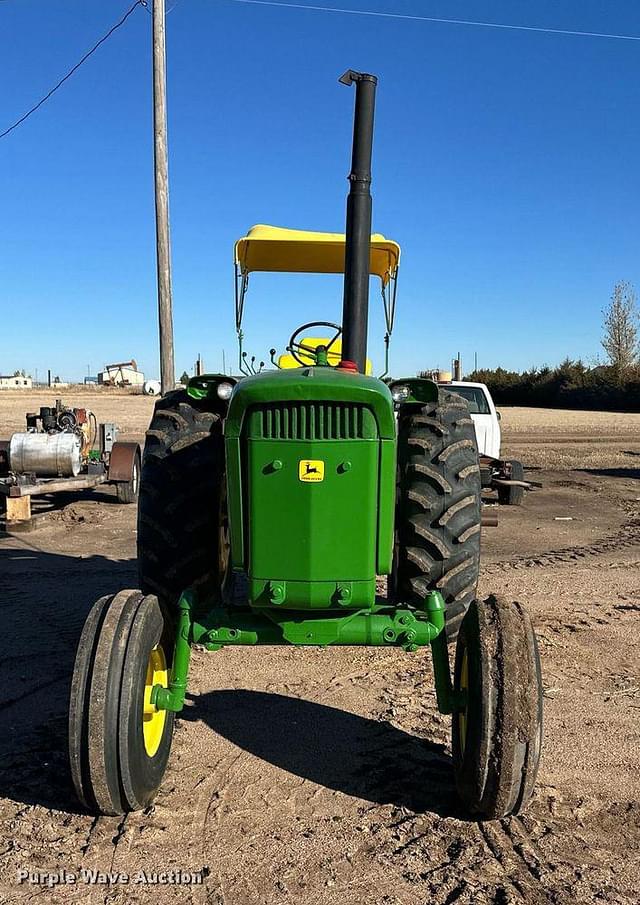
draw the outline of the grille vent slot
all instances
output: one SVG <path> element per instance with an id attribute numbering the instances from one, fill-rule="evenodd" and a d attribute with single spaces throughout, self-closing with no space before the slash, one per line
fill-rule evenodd
<path id="1" fill-rule="evenodd" d="M 376 423 L 372 412 L 365 406 L 353 403 L 331 402 L 284 402 L 261 406 L 253 411 L 250 417 L 249 433 L 252 438 L 275 440 L 337 440 L 372 439 L 377 436 Z"/>

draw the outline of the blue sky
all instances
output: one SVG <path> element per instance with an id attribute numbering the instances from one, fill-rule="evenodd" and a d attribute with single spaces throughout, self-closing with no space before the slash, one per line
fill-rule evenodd
<path id="1" fill-rule="evenodd" d="M 391 364 L 395 375 L 444 364 L 459 350 L 465 363 L 520 368 L 580 356 L 591 361 L 600 355 L 601 310 L 619 278 L 640 284 L 640 115 L 640 42 L 541 34 L 248 5 L 222 0 L 179 0 L 168 16 L 168 93 L 176 370 L 190 369 L 198 351 L 211 371 L 234 358 L 232 242 L 254 223 L 336 231 L 343 229 L 353 97 L 336 79 L 348 67 L 374 72 L 380 77 L 374 155 L 374 228 L 401 243 L 403 251 Z M 0 373 L 22 367 L 76 379 L 110 361 L 136 357 L 149 376 L 157 377 L 150 59 L 150 15 L 140 6 L 124 25 L 41 110 L 0 144 Z M 127 1 L 9 0 L 0 3 L 0 132 L 42 96 L 127 9 Z M 592 31 L 640 34 L 640 4 L 632 0 L 342 0 L 336 6 Z M 246 307 L 246 347 L 260 359 L 305 320 L 341 318 L 341 287 L 338 278 L 255 275 Z M 377 289 L 372 285 L 369 351 L 381 363 L 383 324 Z"/>

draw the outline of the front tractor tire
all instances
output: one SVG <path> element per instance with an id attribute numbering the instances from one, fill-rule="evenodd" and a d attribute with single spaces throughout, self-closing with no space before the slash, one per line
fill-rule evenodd
<path id="1" fill-rule="evenodd" d="M 174 717 L 172 712 L 156 709 L 151 703 L 151 690 L 156 684 L 168 687 L 173 640 L 167 619 L 156 597 L 132 589 L 98 599 L 88 616 L 78 645 L 72 681 L 69 714 L 69 753 L 72 779 L 79 800 L 93 813 L 116 815 L 144 808 L 152 801 L 165 773 L 171 746 Z"/>
<path id="2" fill-rule="evenodd" d="M 176 602 L 183 591 L 191 587 L 203 598 L 219 594 L 227 569 L 228 552 L 224 479 L 224 451 L 221 413 L 207 410 L 191 399 L 184 390 L 179 390 L 168 394 L 157 402 L 144 447 L 138 514 L 138 564 L 141 586 L 144 592 L 156 594 L 168 611 L 175 613 Z"/>
<path id="3" fill-rule="evenodd" d="M 510 603 L 490 595 L 486 600 L 472 603 L 462 623 L 456 647 L 454 692 L 465 700 L 464 708 L 453 715 L 452 748 L 455 779 L 458 792 L 467 809 L 482 819 L 498 819 L 522 811 L 533 791 L 541 753 L 543 728 L 543 689 L 537 640 L 528 615 L 520 603 Z"/>
<path id="4" fill-rule="evenodd" d="M 398 475 L 394 561 L 391 584 L 394 599 L 420 605 L 429 591 L 437 590 L 442 593 L 446 606 L 446 632 L 449 643 L 455 639 L 464 615 L 475 596 L 479 572 L 481 513 L 481 483 L 474 426 L 466 403 L 461 397 L 441 388 L 436 402 L 421 407 L 407 406 L 400 410 L 398 421 Z"/>

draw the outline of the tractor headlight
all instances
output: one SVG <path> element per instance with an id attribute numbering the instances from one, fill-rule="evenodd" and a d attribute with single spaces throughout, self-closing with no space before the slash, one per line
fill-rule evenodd
<path id="1" fill-rule="evenodd" d="M 392 397 L 395 403 L 400 403 L 406 400 L 410 395 L 410 387 L 407 385 L 401 385 L 403 384 L 393 387 L 392 392 Z"/>
<path id="2" fill-rule="evenodd" d="M 229 399 L 232 393 L 233 389 L 233 384 L 226 382 L 221 382 L 217 387 L 217 394 L 219 398 L 225 401 Z"/>

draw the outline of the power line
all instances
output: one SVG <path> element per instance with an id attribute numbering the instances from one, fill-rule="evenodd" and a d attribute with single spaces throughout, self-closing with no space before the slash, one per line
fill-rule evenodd
<path id="1" fill-rule="evenodd" d="M 139 4 L 145 8 L 147 5 L 147 0 L 137 0 L 116 24 L 102 37 L 58 83 L 39 101 L 29 110 L 15 122 L 0 134 L 0 140 L 6 136 L 20 125 L 46 102 L 81 66 L 113 33 L 123 25 Z"/>
<path id="2" fill-rule="evenodd" d="M 170 8 L 166 10 L 166 11 L 165 15 L 169 15 L 176 7 L 180 1 L 181 0 L 174 0 L 174 2 Z M 149 10 L 148 5 L 145 3 L 144 5 L 147 11 L 150 16 L 152 15 L 151 10 Z"/>
<path id="3" fill-rule="evenodd" d="M 470 20 L 444 18 L 347 8 L 341 8 L 286 2 L 277 2 L 277 0 L 231 0 L 231 2 L 272 7 L 279 7 L 291 9 L 327 12 L 402 20 L 418 21 L 499 29 L 517 30 L 562 35 L 613 39 L 633 41 L 640 41 L 640 36 L 609 33 L 603 33 L 509 24 Z"/>

